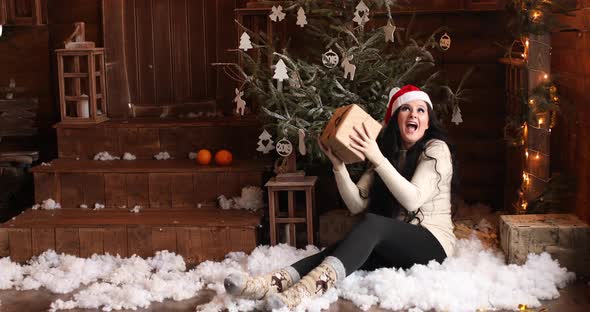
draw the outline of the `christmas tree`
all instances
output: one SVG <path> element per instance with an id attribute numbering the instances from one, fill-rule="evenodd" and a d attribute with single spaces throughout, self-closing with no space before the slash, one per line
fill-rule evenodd
<path id="1" fill-rule="evenodd" d="M 413 38 L 408 27 L 402 37 L 400 30 L 394 34 L 397 40 L 386 40 L 395 30 L 395 22 L 392 16 L 393 0 L 357 1 L 350 0 L 318 1 L 301 0 L 283 2 L 287 18 L 279 23 L 293 23 L 299 13 L 304 10 L 308 23 L 302 31 L 306 31 L 307 41 L 298 44 L 307 48 L 304 55 L 291 55 L 287 47 L 278 52 L 276 41 L 267 41 L 265 35 L 254 33 L 242 26 L 257 43 L 256 49 L 258 53 L 242 53 L 243 65 L 229 64 L 236 79 L 242 83 L 247 95 L 255 99 L 260 106 L 260 112 L 267 123 L 266 128 L 275 130 L 277 137 L 286 137 L 295 143 L 299 133 L 304 130 L 307 155 L 313 159 L 323 156 L 315 143 L 336 108 L 353 103 L 360 106 L 377 120 L 383 120 L 390 89 L 408 84 L 419 86 L 437 100 L 435 109 L 440 116 L 448 117 L 456 106 L 461 94 L 460 88 L 454 91 L 443 83 L 439 72 L 434 69 L 436 63 L 429 49 L 440 49 L 436 38 L 442 34 L 440 29 L 421 41 Z M 355 66 L 354 79 L 345 78 L 345 66 L 340 63 L 346 60 Z M 372 11 L 380 11 L 385 19 L 368 18 Z M 286 83 L 276 81 L 287 76 Z M 269 68 L 269 58 L 271 63 L 278 65 Z"/>

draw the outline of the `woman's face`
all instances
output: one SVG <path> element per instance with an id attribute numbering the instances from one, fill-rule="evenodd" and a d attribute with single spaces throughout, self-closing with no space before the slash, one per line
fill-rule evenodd
<path id="1" fill-rule="evenodd" d="M 425 132 L 429 127 L 428 104 L 421 100 L 413 100 L 400 106 L 397 120 L 404 149 L 408 149 L 424 136 Z"/>

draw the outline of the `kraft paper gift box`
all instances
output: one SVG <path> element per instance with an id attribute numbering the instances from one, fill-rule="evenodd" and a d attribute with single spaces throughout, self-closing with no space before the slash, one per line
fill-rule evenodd
<path id="1" fill-rule="evenodd" d="M 332 149 L 332 152 L 347 164 L 359 162 L 366 160 L 364 154 L 353 149 L 350 146 L 351 141 L 350 136 L 354 131 L 353 126 L 356 126 L 359 130 L 363 131 L 363 121 L 368 131 L 372 138 L 376 139 L 382 128 L 382 125 L 374 119 L 360 107 L 355 104 L 350 104 L 336 109 L 332 117 L 321 135 L 320 140 L 323 145 Z"/>

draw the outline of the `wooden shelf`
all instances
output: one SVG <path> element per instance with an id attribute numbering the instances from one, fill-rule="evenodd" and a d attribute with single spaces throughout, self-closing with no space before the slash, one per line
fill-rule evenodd
<path id="1" fill-rule="evenodd" d="M 156 160 L 137 160 L 129 161 L 123 160 L 105 161 L 83 160 L 56 159 L 50 162 L 51 166 L 36 166 L 31 169 L 32 172 L 63 173 L 132 173 L 182 173 L 219 172 L 264 171 L 268 163 L 263 161 L 249 160 L 236 160 L 229 166 L 205 165 L 198 165 L 194 160 L 186 159 Z"/>

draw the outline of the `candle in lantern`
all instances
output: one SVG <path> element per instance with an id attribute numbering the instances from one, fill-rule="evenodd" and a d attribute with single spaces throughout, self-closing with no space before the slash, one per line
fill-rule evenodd
<path id="1" fill-rule="evenodd" d="M 90 117 L 89 112 L 89 102 L 88 98 L 90 98 L 85 94 L 79 95 L 81 99 L 77 101 L 77 116 L 80 118 L 88 118 Z"/>

